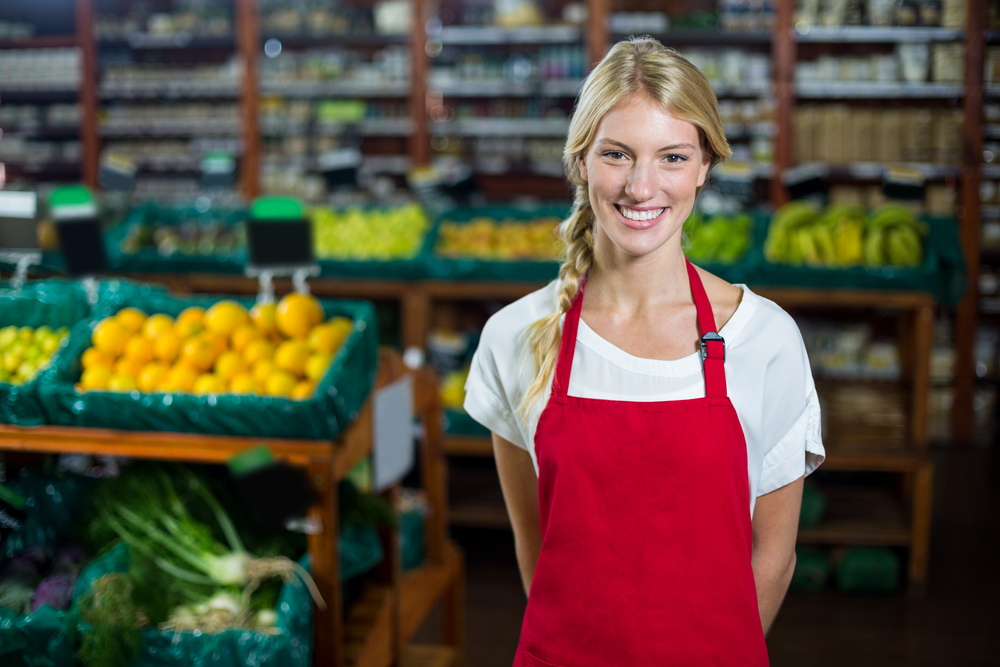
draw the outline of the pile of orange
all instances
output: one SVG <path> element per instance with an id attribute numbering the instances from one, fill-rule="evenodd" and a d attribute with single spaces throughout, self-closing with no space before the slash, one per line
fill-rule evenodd
<path id="1" fill-rule="evenodd" d="M 197 394 L 231 393 L 282 396 L 300 400 L 309 398 L 340 347 L 350 334 L 353 324 L 349 318 L 336 317 L 326 321 L 321 305 L 311 296 L 291 293 L 276 304 L 256 305 L 249 311 L 234 301 L 222 300 L 208 308 L 190 307 L 179 313 L 175 319 L 163 313 L 149 315 L 133 307 L 122 308 L 115 316 L 102 320 L 93 330 L 92 345 L 81 356 L 83 371 L 77 387 L 79 391 L 98 390 L 156 392 L 185 392 Z"/>

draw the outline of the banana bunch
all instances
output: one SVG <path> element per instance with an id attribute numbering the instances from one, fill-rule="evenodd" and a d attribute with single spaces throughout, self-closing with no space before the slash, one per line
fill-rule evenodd
<path id="1" fill-rule="evenodd" d="M 923 260 L 922 238 L 927 232 L 926 226 L 919 222 L 911 211 L 899 205 L 887 204 L 874 212 L 869 222 L 864 243 L 864 258 L 866 266 L 876 266 L 889 265 L 903 267 L 919 267 Z"/>
<path id="2" fill-rule="evenodd" d="M 735 264 L 743 257 L 751 245 L 753 222 L 747 214 L 728 216 L 719 213 L 704 221 L 698 212 L 693 212 L 684 225 L 684 247 L 686 256 L 696 262 L 726 264 Z"/>
<path id="3" fill-rule="evenodd" d="M 772 219 L 764 247 L 764 253 L 768 262 L 815 267 L 840 268 L 860 265 L 871 266 L 891 265 L 904 267 L 919 266 L 922 260 L 921 236 L 926 233 L 926 229 L 907 208 L 896 204 L 889 204 L 877 210 L 869 220 L 860 208 L 850 205 L 837 205 L 820 212 L 814 205 L 796 200 L 780 208 Z"/>

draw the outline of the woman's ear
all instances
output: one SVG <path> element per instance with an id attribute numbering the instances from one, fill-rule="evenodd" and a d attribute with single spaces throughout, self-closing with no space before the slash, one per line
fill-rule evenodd
<path id="1" fill-rule="evenodd" d="M 578 155 L 576 158 L 577 162 L 578 169 L 581 177 L 583 181 L 588 182 L 588 176 L 586 162 L 583 156 Z"/>
<path id="2" fill-rule="evenodd" d="M 707 179 L 707 175 L 711 166 L 711 162 L 708 158 L 700 167 L 699 174 L 698 183 L 697 187 L 703 187 Z"/>

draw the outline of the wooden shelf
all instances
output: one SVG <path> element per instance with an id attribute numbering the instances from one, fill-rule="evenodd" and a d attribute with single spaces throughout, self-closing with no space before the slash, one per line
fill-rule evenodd
<path id="1" fill-rule="evenodd" d="M 53 35 L 37 36 L 28 38 L 7 40 L 0 40 L 0 49 L 38 49 L 61 48 L 69 48 L 79 46 L 79 41 L 76 34 L 68 35 Z"/>
<path id="2" fill-rule="evenodd" d="M 456 653 L 452 648 L 445 646 L 408 645 L 404 648 L 401 659 L 400 667 L 452 667 L 458 664 Z"/>
<path id="3" fill-rule="evenodd" d="M 890 493 L 879 489 L 837 488 L 824 487 L 822 491 L 828 502 L 823 521 L 817 527 L 799 530 L 798 543 L 805 544 L 855 545 L 878 546 L 910 546 L 912 538 L 908 519 L 900 501 Z"/>
<path id="4" fill-rule="evenodd" d="M 478 528 L 507 529 L 511 528 L 510 520 L 505 507 L 502 503 L 498 504 L 483 503 L 479 504 L 466 504 L 452 500 L 450 510 L 450 524 L 454 526 Z"/>
<path id="5" fill-rule="evenodd" d="M 448 541 L 445 547 L 443 563 L 439 564 L 428 563 L 402 574 L 399 588 L 400 602 L 400 639 L 405 644 L 413 637 L 433 607 L 445 594 L 461 571 L 461 557 L 455 544 Z"/>
<path id="6" fill-rule="evenodd" d="M 461 435 L 451 435 L 445 434 L 443 446 L 445 453 L 450 456 L 466 456 L 489 457 L 493 457 L 493 450 L 491 438 L 487 436 Z"/>
<path id="7" fill-rule="evenodd" d="M 388 586 L 367 585 L 360 598 L 347 612 L 343 627 L 345 665 L 349 667 L 389 667 L 393 664 L 392 645 L 393 589 Z"/>

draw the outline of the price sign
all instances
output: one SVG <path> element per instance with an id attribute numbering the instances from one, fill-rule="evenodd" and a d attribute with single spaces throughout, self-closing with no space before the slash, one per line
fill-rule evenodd
<path id="1" fill-rule="evenodd" d="M 824 195 L 828 189 L 826 180 L 829 174 L 829 169 L 827 165 L 820 163 L 807 163 L 784 170 L 781 177 L 782 182 L 788 190 L 792 199 L 799 199 L 819 195 Z"/>
<path id="2" fill-rule="evenodd" d="M 107 150 L 102 156 L 100 161 L 98 177 L 100 185 L 106 190 L 117 192 L 130 192 L 135 189 L 137 167 L 134 161 L 127 156 Z"/>
<path id="3" fill-rule="evenodd" d="M 36 227 L 37 195 L 33 192 L 0 191 L 0 249 L 8 252 L 25 251 L 31 252 L 38 250 L 38 243 Z"/>
<path id="4" fill-rule="evenodd" d="M 289 275 L 303 269 L 309 269 L 316 266 L 313 249 L 312 226 L 306 218 L 302 204 L 294 199 L 282 197 L 262 197 L 255 201 L 251 209 L 251 215 L 247 223 L 247 236 L 249 260 L 247 271 L 249 275 L 259 275 L 263 270 L 275 275 Z"/>
<path id="5" fill-rule="evenodd" d="M 323 175 L 329 187 L 348 186 L 356 185 L 358 180 L 358 172 L 362 159 L 361 152 L 356 148 L 344 148 L 325 152 L 318 156 L 317 163 L 319 170 Z"/>
<path id="6" fill-rule="evenodd" d="M 237 492 L 255 514 L 266 524 L 275 528 L 285 529 L 288 522 L 305 516 L 314 499 L 305 473 L 301 468 L 293 467 L 286 462 L 278 460 L 267 445 L 260 445 L 235 456 L 227 462 L 232 482 Z"/>
<path id="7" fill-rule="evenodd" d="M 735 162 L 733 163 L 723 163 L 713 173 L 711 181 L 713 189 L 723 195 L 736 198 L 745 203 L 753 203 L 756 198 L 755 186 L 756 176 L 756 170 L 753 164 L 744 162 Z"/>
<path id="8" fill-rule="evenodd" d="M 893 199 L 924 201 L 926 181 L 925 173 L 919 168 L 900 165 L 890 165 L 884 170 L 883 177 L 882 190 L 886 197 Z"/>
<path id="9" fill-rule="evenodd" d="M 67 275 L 78 278 L 91 277 L 107 272 L 108 264 L 102 235 L 97 216 L 97 210 L 91 191 L 84 186 L 69 186 L 53 191 L 50 198 L 51 213 L 54 220 Z"/>
<path id="10" fill-rule="evenodd" d="M 232 154 L 220 151 L 206 154 L 203 158 L 200 165 L 201 174 L 200 183 L 204 189 L 227 189 L 234 186 L 236 175 L 236 161 Z"/>

